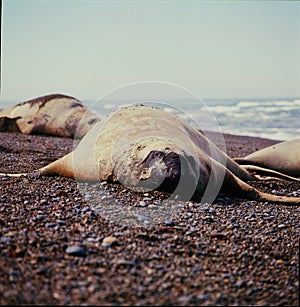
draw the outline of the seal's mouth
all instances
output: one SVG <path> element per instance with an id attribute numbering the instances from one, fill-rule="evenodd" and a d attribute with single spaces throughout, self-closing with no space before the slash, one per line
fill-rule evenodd
<path id="1" fill-rule="evenodd" d="M 179 181 L 182 174 L 181 169 L 181 163 L 179 155 L 173 152 L 167 154 L 161 151 L 151 151 L 147 158 L 143 162 L 145 172 L 141 173 L 139 185 L 147 188 L 154 189 L 161 191 L 169 192 L 173 192 L 178 184 Z"/>

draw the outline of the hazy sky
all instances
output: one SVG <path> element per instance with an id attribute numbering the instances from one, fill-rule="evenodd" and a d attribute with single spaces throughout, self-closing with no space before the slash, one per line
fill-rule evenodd
<path id="1" fill-rule="evenodd" d="M 115 88 L 129 83 L 150 80 L 174 83 L 191 91 L 203 98 L 231 98 L 300 97 L 300 2 L 294 1 L 248 1 L 152 1 L 50 0 L 4 0 L 2 15 L 2 86 L 0 103 L 6 100 L 24 100 L 54 92 L 68 94 L 81 99 L 94 99 Z"/>

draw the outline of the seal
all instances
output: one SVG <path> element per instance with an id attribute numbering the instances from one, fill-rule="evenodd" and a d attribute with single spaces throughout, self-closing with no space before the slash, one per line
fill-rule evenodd
<path id="1" fill-rule="evenodd" d="M 250 170 L 254 170 L 253 166 L 256 166 L 273 170 L 277 171 L 290 176 L 296 177 L 300 177 L 300 139 L 295 139 L 276 144 L 262 149 L 252 153 L 242 158 L 235 158 L 234 160 L 244 168 Z"/>
<path id="2" fill-rule="evenodd" d="M 258 180 L 258 178 L 240 166 L 224 152 L 221 150 L 200 131 L 161 109 L 142 105 L 133 106 L 125 107 L 111 114 L 105 119 L 93 126 L 72 152 L 34 172 L 32 176 L 53 175 L 59 175 L 83 181 L 103 181 L 118 182 L 133 189 L 142 190 L 158 190 L 170 192 L 179 195 L 183 200 L 194 199 L 200 196 L 206 200 L 210 197 L 214 200 L 219 191 L 235 197 L 261 201 L 275 202 L 285 204 L 300 204 L 300 198 L 279 196 L 264 193 L 249 185 L 246 181 Z M 14 174 L 19 177 L 22 174 Z"/>
<path id="3" fill-rule="evenodd" d="M 76 137 L 81 138 L 87 133 L 90 128 L 100 120 L 98 116 L 86 108 L 80 101 L 73 97 L 60 94 L 51 94 L 49 95 L 43 96 L 27 101 L 18 104 L 12 107 L 0 111 L 0 131 L 18 131 L 24 134 L 41 134 L 65 137 Z"/>

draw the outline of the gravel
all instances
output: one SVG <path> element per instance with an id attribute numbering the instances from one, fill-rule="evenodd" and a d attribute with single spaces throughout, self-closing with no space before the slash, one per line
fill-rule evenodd
<path id="1" fill-rule="evenodd" d="M 103 305 L 169 305 L 173 306 L 226 305 L 299 305 L 299 269 L 300 207 L 279 205 L 230 198 L 222 194 L 211 204 L 205 204 L 168 199 L 168 195 L 158 192 L 138 193 L 116 184 L 105 183 L 97 184 L 79 184 L 74 180 L 56 176 L 52 177 L 29 178 L 25 176 L 18 178 L 0 177 L 0 304 Z M 72 139 L 41 136 L 28 136 L 16 133 L 0 133 L 0 172 L 25 172 L 32 171 L 64 155 L 76 145 Z M 230 135 L 225 135 L 227 151 L 230 156 L 242 156 L 255 150 L 276 143 L 271 140 Z M 280 181 L 269 181 L 252 184 L 263 192 L 300 196 L 300 185 L 294 182 Z"/>

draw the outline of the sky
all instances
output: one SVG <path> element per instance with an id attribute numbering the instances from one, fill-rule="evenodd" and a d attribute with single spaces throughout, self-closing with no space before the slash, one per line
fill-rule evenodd
<path id="1" fill-rule="evenodd" d="M 164 82 L 182 87 L 202 98 L 256 98 L 279 97 L 300 97 L 300 1 L 198 1 L 184 0 L 164 1 L 64 0 L 2 0 L 1 89 L 0 101 L 23 101 L 51 93 L 61 93 L 70 95 L 82 100 L 93 100 L 116 88 L 137 82 L 148 81 Z"/>

